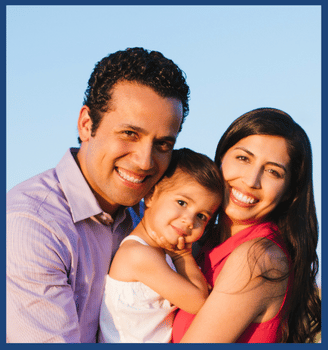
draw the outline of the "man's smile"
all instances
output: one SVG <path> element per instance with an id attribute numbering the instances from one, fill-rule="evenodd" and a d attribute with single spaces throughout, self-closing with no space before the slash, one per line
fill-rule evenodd
<path id="1" fill-rule="evenodd" d="M 120 177 L 125 180 L 134 184 L 139 184 L 143 182 L 147 176 L 148 175 L 138 175 L 130 172 L 124 169 L 120 168 L 116 168 L 116 170 Z"/>

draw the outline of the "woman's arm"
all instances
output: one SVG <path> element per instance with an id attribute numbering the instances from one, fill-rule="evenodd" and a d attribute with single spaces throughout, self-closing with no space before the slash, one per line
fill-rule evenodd
<path id="1" fill-rule="evenodd" d="M 177 269 L 178 273 L 172 270 L 166 261 L 163 249 L 142 245 L 134 241 L 128 241 L 123 244 L 116 254 L 111 267 L 110 276 L 115 279 L 130 281 L 138 281 L 143 283 L 155 291 L 174 305 L 190 313 L 196 314 L 204 303 L 208 295 L 207 283 L 205 279 L 191 254 L 191 251 L 185 251 L 177 257 L 174 263 Z"/>
<path id="2" fill-rule="evenodd" d="M 216 280 L 213 290 L 204 305 L 196 316 L 181 342 L 190 343 L 232 343 L 236 341 L 249 325 L 251 322 L 264 322 L 274 317 L 279 310 L 284 297 L 287 284 L 287 279 L 280 282 L 271 282 L 261 277 L 255 277 L 261 274 L 266 273 L 276 277 L 285 273 L 288 271 L 288 265 L 282 251 L 275 244 L 262 254 L 249 255 L 249 249 L 253 249 L 253 240 L 243 244 L 234 250 L 227 260 L 224 266 Z M 252 265 L 252 261 L 257 263 Z"/>

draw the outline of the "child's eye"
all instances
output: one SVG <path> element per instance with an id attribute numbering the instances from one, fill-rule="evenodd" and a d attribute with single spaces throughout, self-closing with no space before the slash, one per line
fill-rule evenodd
<path id="1" fill-rule="evenodd" d="M 177 202 L 180 206 L 184 207 L 188 204 L 186 202 L 182 200 L 178 200 Z"/>
<path id="2" fill-rule="evenodd" d="M 197 213 L 198 218 L 203 221 L 207 221 L 207 216 L 203 214 L 199 213 L 198 215 Z"/>

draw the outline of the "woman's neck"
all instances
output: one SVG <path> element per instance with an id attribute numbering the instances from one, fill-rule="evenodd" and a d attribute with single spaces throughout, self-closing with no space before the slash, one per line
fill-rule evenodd
<path id="1" fill-rule="evenodd" d="M 221 218 L 221 220 L 220 224 L 221 228 L 220 231 L 222 235 L 221 242 L 225 241 L 229 238 L 233 236 L 242 230 L 248 227 L 252 226 L 252 224 L 248 223 L 235 222 L 233 221 L 227 216 L 223 214 Z"/>

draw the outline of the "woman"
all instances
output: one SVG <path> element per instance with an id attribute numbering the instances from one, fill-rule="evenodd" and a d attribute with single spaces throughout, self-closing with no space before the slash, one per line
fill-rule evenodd
<path id="1" fill-rule="evenodd" d="M 234 121 L 222 137 L 217 148 L 215 161 L 220 168 L 225 182 L 225 195 L 217 224 L 204 236 L 205 243 L 197 261 L 213 290 L 196 317 L 181 310 L 177 314 L 173 327 L 173 342 L 228 343 L 236 342 L 251 343 L 294 342 L 294 343 L 313 342 L 315 336 L 321 329 L 321 305 L 315 280 L 318 268 L 318 258 L 316 252 L 318 237 L 318 228 L 313 196 L 312 173 L 312 158 L 310 142 L 304 131 L 288 114 L 276 109 L 263 108 L 250 111 Z"/>

